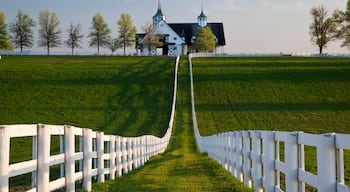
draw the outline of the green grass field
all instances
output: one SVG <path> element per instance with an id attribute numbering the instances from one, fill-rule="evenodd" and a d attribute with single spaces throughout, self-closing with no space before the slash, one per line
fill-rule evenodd
<path id="1" fill-rule="evenodd" d="M 302 131 L 310 133 L 326 133 L 330 132 L 345 133 L 350 133 L 350 59 L 324 58 L 290 58 L 277 57 L 273 58 L 197 58 L 193 60 L 195 101 L 199 128 L 202 135 L 209 135 L 221 132 L 235 130 L 270 130 L 293 131 Z"/>
<path id="2" fill-rule="evenodd" d="M 0 63 L 0 124 L 26 124 L 31 123 L 64 124 L 90 128 L 103 131 L 107 134 L 117 134 L 125 136 L 135 136 L 147 134 L 161 136 L 165 133 L 170 114 L 172 94 L 174 66 L 174 58 L 109 57 L 4 57 Z"/>
<path id="3" fill-rule="evenodd" d="M 350 59 L 330 58 L 291 58 L 276 57 L 272 58 L 193 58 L 194 87 L 196 112 L 199 130 L 202 135 L 210 135 L 228 131 L 249 130 L 303 131 L 309 133 L 315 133 L 319 134 L 333 132 L 350 134 Z M 306 159 L 306 170 L 316 174 L 316 149 L 312 147 L 305 147 Z M 345 155 L 346 183 L 350 185 L 350 152 L 346 150 Z"/>
<path id="4" fill-rule="evenodd" d="M 121 191 L 125 192 L 130 191 L 134 191 L 181 192 L 205 192 L 220 191 L 243 192 L 254 191 L 247 188 L 241 183 L 232 177 L 230 173 L 222 168 L 217 162 L 211 159 L 206 155 L 199 152 L 197 148 L 194 136 L 192 124 L 190 89 L 189 71 L 187 58 L 182 58 L 179 67 L 179 74 L 175 121 L 171 141 L 165 153 L 152 158 L 146 165 L 138 170 L 127 175 L 116 179 L 115 181 L 107 181 L 106 184 L 99 184 L 94 186 L 93 191 Z"/>
<path id="5" fill-rule="evenodd" d="M 31 123 L 66 124 L 103 131 L 107 134 L 116 134 L 126 136 L 135 136 L 147 134 L 163 136 L 167 128 L 170 115 L 173 88 L 174 58 L 117 57 L 4 57 L 0 63 L 0 124 L 23 124 Z M 94 185 L 94 191 L 247 191 L 251 191 L 237 181 L 217 163 L 205 155 L 198 152 L 193 135 L 191 114 L 189 74 L 187 60 L 183 58 L 180 67 L 178 100 L 174 133 L 169 147 L 166 153 L 151 159 L 144 167 L 114 181 L 110 181 L 102 185 Z M 31 139 L 27 138 L 11 139 L 11 161 L 16 162 L 31 159 Z M 9 181 L 13 191 L 21 191 L 30 188 L 30 174 L 13 178 Z M 51 168 L 50 179 L 58 178 L 58 166 Z M 57 137 L 54 143 L 57 152 Z"/>
<path id="6" fill-rule="evenodd" d="M 42 123 L 46 124 L 71 125 L 103 131 L 107 134 L 113 134 L 125 136 L 136 136 L 148 134 L 163 136 L 167 128 L 170 115 L 173 86 L 174 58 L 114 57 L 48 57 L 44 56 L 34 57 L 4 57 L 0 62 L 0 125 L 13 124 L 23 124 Z M 17 162 L 31 159 L 31 138 L 16 138 L 11 140 L 10 162 Z M 30 173 L 23 179 L 22 175 L 9 180 L 16 185 L 21 184 L 26 185 L 30 184 Z M 51 153 L 56 155 L 59 150 L 58 137 L 53 137 Z M 57 168 L 53 167 L 52 179 L 58 177 Z"/>

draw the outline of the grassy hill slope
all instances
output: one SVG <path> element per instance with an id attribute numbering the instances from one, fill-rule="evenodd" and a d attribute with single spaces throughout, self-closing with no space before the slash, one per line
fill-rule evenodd
<path id="1" fill-rule="evenodd" d="M 174 58 L 109 57 L 43 57 L 4 57 L 0 63 L 0 124 L 26 124 L 31 123 L 64 124 L 90 128 L 103 131 L 107 134 L 117 134 L 125 136 L 134 136 L 148 134 L 161 136 L 165 133 L 170 114 L 172 94 L 174 66 Z"/>
<path id="2" fill-rule="evenodd" d="M 193 60 L 194 74 L 194 86 L 197 116 L 201 134 L 208 135 L 231 130 L 267 130 L 300 131 L 311 133 L 324 133 L 329 132 L 350 133 L 350 60 L 333 58 L 277 58 L 197 58 Z"/>

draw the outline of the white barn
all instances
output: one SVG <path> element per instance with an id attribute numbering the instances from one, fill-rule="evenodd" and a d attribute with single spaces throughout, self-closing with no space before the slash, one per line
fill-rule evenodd
<path id="1" fill-rule="evenodd" d="M 160 2 L 158 2 L 158 8 L 156 13 L 153 17 L 153 24 L 158 28 L 158 33 L 164 37 L 161 41 L 163 45 L 160 47 L 152 47 L 150 54 L 148 48 L 143 47 L 143 40 L 146 35 L 145 33 L 140 33 L 136 34 L 136 55 L 155 55 L 160 54 L 170 56 L 186 55 L 189 52 L 195 51 L 191 49 L 196 34 L 199 27 L 209 27 L 212 31 L 215 36 L 216 46 L 216 52 L 218 52 L 226 45 L 224 31 L 223 27 L 223 23 L 207 23 L 207 17 L 203 11 L 203 7 L 200 14 L 197 18 L 197 23 L 166 23 L 166 17 L 163 13 L 161 7 Z"/>

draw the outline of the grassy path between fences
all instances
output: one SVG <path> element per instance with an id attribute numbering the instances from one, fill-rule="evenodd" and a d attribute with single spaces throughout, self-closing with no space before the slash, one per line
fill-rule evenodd
<path id="1" fill-rule="evenodd" d="M 173 135 L 168 148 L 166 152 L 152 159 L 143 167 L 122 177 L 118 178 L 114 181 L 108 181 L 104 184 L 97 184 L 93 186 L 93 191 L 184 191 L 250 191 L 234 178 L 216 162 L 205 155 L 200 153 L 197 148 L 192 126 L 190 90 L 189 71 L 187 58 L 182 58 L 179 65 L 179 77 L 177 98 L 175 122 L 173 130 Z"/>

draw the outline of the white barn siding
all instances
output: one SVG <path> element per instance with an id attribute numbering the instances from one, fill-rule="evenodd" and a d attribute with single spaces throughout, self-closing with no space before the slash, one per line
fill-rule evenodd
<path id="1" fill-rule="evenodd" d="M 158 25 L 159 34 L 168 35 L 170 35 L 167 37 L 168 43 L 173 43 L 176 45 L 169 45 L 169 50 L 168 55 L 171 56 L 177 56 L 182 54 L 182 44 L 185 44 L 185 41 L 169 26 L 165 21 L 161 21 Z"/>

